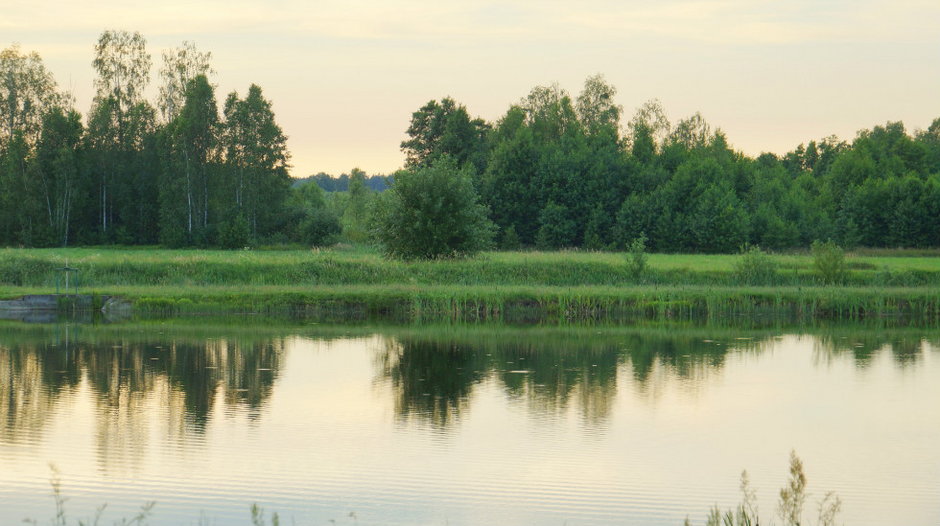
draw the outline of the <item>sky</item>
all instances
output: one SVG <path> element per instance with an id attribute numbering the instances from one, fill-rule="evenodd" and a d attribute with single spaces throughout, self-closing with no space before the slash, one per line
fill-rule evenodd
<path id="1" fill-rule="evenodd" d="M 587 77 L 600 73 L 618 90 L 617 101 L 624 109 L 624 125 L 641 104 L 658 98 L 673 122 L 699 111 L 712 127 L 722 128 L 734 148 L 752 156 L 766 151 L 782 154 L 802 143 L 832 135 L 851 141 L 858 130 L 902 120 L 910 131 L 926 128 L 940 113 L 940 3 L 936 0 L 665 0 L 655 1 L 607 0 L 472 0 L 332 0 L 76 1 L 2 0 L 0 7 L 0 48 L 19 42 L 23 51 L 38 51 L 61 87 L 73 91 L 78 109 L 87 114 L 94 93 L 92 61 L 96 39 L 106 28 L 141 32 L 154 62 L 148 96 L 155 102 L 162 52 L 191 40 L 199 50 L 211 52 L 218 101 L 234 90 L 243 96 L 252 82 L 261 87 L 288 139 L 293 177 L 323 172 L 339 175 L 357 166 L 369 173 L 389 173 L 404 165 L 400 145 L 413 112 L 428 101 L 449 96 L 466 106 L 471 114 L 494 122 L 534 87 L 556 83 L 576 97 Z"/>

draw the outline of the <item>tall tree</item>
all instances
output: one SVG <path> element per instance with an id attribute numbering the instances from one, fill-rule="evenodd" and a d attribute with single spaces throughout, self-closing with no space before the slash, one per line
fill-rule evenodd
<path id="1" fill-rule="evenodd" d="M 2 135 L 0 142 L 10 142 L 17 131 L 22 132 L 27 143 L 34 144 L 40 133 L 44 113 L 63 102 L 64 97 L 57 92 L 56 84 L 50 72 L 46 70 L 38 53 L 23 53 L 17 44 L 0 51 L 0 131 Z"/>
<path id="2" fill-rule="evenodd" d="M 577 114 L 582 125 L 590 134 L 597 134 L 603 131 L 617 135 L 622 111 L 622 107 L 614 102 L 617 91 L 615 87 L 607 83 L 602 75 L 598 74 L 590 77 L 586 80 L 582 91 L 577 98 L 576 105 Z"/>
<path id="3" fill-rule="evenodd" d="M 36 206 L 33 193 L 29 191 L 28 167 L 30 158 L 29 146 L 22 132 L 18 131 L 0 149 L 0 240 L 7 244 L 24 244 L 28 246 L 33 244 L 33 228 Z"/>
<path id="4" fill-rule="evenodd" d="M 209 224 L 210 193 L 212 168 L 217 153 L 219 120 L 214 90 L 204 75 L 198 75 L 188 83 L 183 106 L 179 113 L 165 131 L 169 160 L 165 167 L 164 183 L 161 187 L 161 237 L 174 243 L 182 243 L 179 230 L 184 230 L 188 242 L 194 241 L 194 231 L 207 229 Z"/>
<path id="5" fill-rule="evenodd" d="M 231 216 L 240 216 L 248 223 L 252 236 L 265 235 L 275 223 L 279 205 L 283 202 L 290 184 L 289 173 L 289 153 L 286 147 L 286 137 L 276 122 L 270 102 L 263 97 L 261 88 L 253 84 L 244 99 L 240 99 L 236 92 L 229 94 L 224 107 L 223 146 L 232 210 Z"/>
<path id="6" fill-rule="evenodd" d="M 343 216 L 343 220 L 346 237 L 352 241 L 361 242 L 367 239 L 367 209 L 371 192 L 365 184 L 365 172 L 355 167 L 350 174 L 348 191 L 349 195 L 345 212 Z"/>
<path id="7" fill-rule="evenodd" d="M 633 154 L 644 162 L 650 161 L 652 157 L 665 142 L 671 131 L 671 125 L 659 100 L 652 99 L 639 107 L 628 125 L 630 143 L 632 146 Z"/>
<path id="8" fill-rule="evenodd" d="M 100 36 L 95 48 L 95 57 L 93 64 L 98 76 L 95 81 L 97 103 L 107 99 L 112 99 L 113 109 L 119 142 L 123 142 L 123 133 L 127 123 L 127 116 L 131 108 L 140 102 L 144 91 L 150 80 L 151 57 L 146 50 L 146 42 L 139 32 L 106 30 Z"/>
<path id="9" fill-rule="evenodd" d="M 81 116 L 74 110 L 66 112 L 60 108 L 56 108 L 45 115 L 40 139 L 38 143 L 35 163 L 34 178 L 39 185 L 42 202 L 48 222 L 49 241 L 62 247 L 69 244 L 76 204 L 82 202 L 87 189 L 84 184 L 84 172 L 81 139 L 84 130 L 81 121 Z"/>
<path id="10" fill-rule="evenodd" d="M 215 72 L 210 68 L 211 52 L 199 52 L 192 41 L 184 41 L 180 47 L 162 52 L 163 64 L 160 70 L 160 76 L 162 83 L 159 89 L 158 101 L 157 105 L 164 122 L 168 123 L 175 119 L 182 109 L 186 98 L 186 92 L 190 82 L 201 75 L 206 77 Z"/>
<path id="11" fill-rule="evenodd" d="M 153 131 L 153 110 L 142 98 L 144 90 L 149 82 L 151 59 L 146 50 L 146 40 L 137 32 L 106 30 L 100 36 L 95 48 L 94 67 L 98 75 L 95 80 L 96 94 L 89 122 L 89 142 L 98 182 L 99 228 L 103 241 L 113 241 L 118 234 L 125 241 L 134 241 L 126 226 L 120 222 L 122 208 L 126 219 L 130 219 L 137 210 L 139 203 L 130 201 L 139 191 L 132 180 L 137 174 L 132 171 L 147 132 Z M 121 227 L 116 233 L 114 227 Z"/>
<path id="12" fill-rule="evenodd" d="M 406 167 L 420 167 L 429 166 L 445 155 L 449 156 L 461 165 L 471 163 L 479 174 L 484 168 L 486 153 L 486 136 L 491 126 L 479 118 L 471 119 L 465 106 L 456 102 L 448 96 L 439 103 L 435 100 L 430 101 L 412 114 L 411 122 L 406 132 L 410 138 L 400 144 L 406 156 Z"/>

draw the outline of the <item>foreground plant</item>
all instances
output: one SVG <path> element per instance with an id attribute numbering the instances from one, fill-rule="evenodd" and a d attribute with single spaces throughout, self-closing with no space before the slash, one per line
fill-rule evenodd
<path id="1" fill-rule="evenodd" d="M 69 498 L 63 496 L 60 472 L 56 466 L 50 465 L 52 473 L 50 483 L 56 510 L 54 518 L 49 522 L 54 526 L 66 526 L 70 525 L 65 509 L 65 504 Z M 114 522 L 114 526 L 142 526 L 151 514 L 156 502 L 151 501 L 142 505 L 137 514 L 130 518 L 122 518 Z M 70 523 L 79 526 L 98 526 L 108 504 L 103 504 L 96 508 L 94 518 L 86 520 L 77 519 Z M 24 519 L 23 522 L 35 526 L 39 526 L 39 521 L 32 519 Z"/>
<path id="2" fill-rule="evenodd" d="M 806 491 L 807 481 L 802 462 L 797 456 L 794 450 L 790 453 L 789 478 L 786 485 L 780 490 L 777 513 L 784 526 L 800 526 L 805 524 L 802 519 L 805 502 L 809 495 Z M 734 509 L 723 511 L 716 505 L 709 512 L 705 522 L 706 526 L 757 526 L 761 524 L 756 501 L 756 492 L 751 488 L 747 471 L 743 471 L 741 477 L 742 502 Z M 816 526 L 835 526 L 835 520 L 841 508 L 841 499 L 833 492 L 828 492 L 818 504 Z M 686 517 L 685 526 L 691 526 L 690 520 Z"/>

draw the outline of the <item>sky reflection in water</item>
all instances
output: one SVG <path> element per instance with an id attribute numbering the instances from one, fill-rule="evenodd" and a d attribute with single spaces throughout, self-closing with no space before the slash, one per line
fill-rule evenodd
<path id="1" fill-rule="evenodd" d="M 687 514 L 699 524 L 710 506 L 736 504 L 739 471 L 748 469 L 766 522 L 774 516 L 776 492 L 785 482 L 789 450 L 797 449 L 809 476 L 809 510 L 830 489 L 842 496 L 845 524 L 935 524 L 939 515 L 940 455 L 933 446 L 940 434 L 940 417 L 933 408 L 940 395 L 939 339 L 915 330 L 882 331 L 837 329 L 813 335 L 737 332 L 726 329 L 534 328 L 447 328 L 362 330 L 242 329 L 44 327 L 0 329 L 0 522 L 47 521 L 55 512 L 49 486 L 51 462 L 60 470 L 68 514 L 75 519 L 89 518 L 100 503 L 109 503 L 105 523 L 130 514 L 145 501 L 158 501 L 150 524 L 196 524 L 201 513 L 218 523 L 248 523 L 248 506 L 255 502 L 301 524 L 484 524 L 680 524 Z"/>

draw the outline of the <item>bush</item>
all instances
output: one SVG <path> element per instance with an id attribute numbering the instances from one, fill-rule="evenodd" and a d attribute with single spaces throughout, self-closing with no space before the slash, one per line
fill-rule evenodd
<path id="1" fill-rule="evenodd" d="M 813 257 L 814 268 L 821 281 L 826 284 L 843 284 L 847 276 L 847 268 L 843 249 L 831 240 L 824 242 L 817 241 L 812 242 L 811 250 Z"/>
<path id="2" fill-rule="evenodd" d="M 521 241 L 517 233 L 514 225 L 509 225 L 503 232 L 499 247 L 504 250 L 517 250 L 521 248 Z"/>
<path id="3" fill-rule="evenodd" d="M 397 173 L 391 187 L 375 202 L 372 225 L 375 238 L 382 244 L 387 255 L 404 259 L 425 259 L 469 256 L 491 246 L 495 227 L 487 216 L 487 210 L 479 201 L 478 195 L 473 186 L 469 167 L 460 169 L 450 157 L 443 157 L 430 166 Z"/>
<path id="4" fill-rule="evenodd" d="M 648 270 L 648 256 L 646 252 L 646 245 L 647 239 L 644 233 L 641 233 L 640 236 L 632 240 L 628 247 L 628 264 L 629 270 L 634 279 L 641 280 Z"/>
<path id="5" fill-rule="evenodd" d="M 240 214 L 238 214 L 229 220 L 222 223 L 219 228 L 218 235 L 218 243 L 221 248 L 230 249 L 238 249 L 243 248 L 249 245 L 250 237 L 250 227 L 245 217 Z"/>
<path id="6" fill-rule="evenodd" d="M 548 250 L 572 247 L 577 245 L 576 238 L 577 224 L 571 217 L 568 208 L 562 205 L 549 201 L 539 215 L 539 222 L 540 226 L 536 236 L 536 245 L 539 249 Z"/>
<path id="7" fill-rule="evenodd" d="M 759 246 L 753 245 L 746 245 L 741 248 L 740 257 L 735 261 L 733 274 L 735 279 L 738 283 L 750 285 L 774 285 L 777 281 L 778 264 L 766 253 L 761 250 Z"/>
<path id="8" fill-rule="evenodd" d="M 299 226 L 299 233 L 300 239 L 303 243 L 314 246 L 330 246 L 336 243 L 342 230 L 342 227 L 338 218 L 331 212 L 325 208 L 318 208 L 309 210 Z"/>

